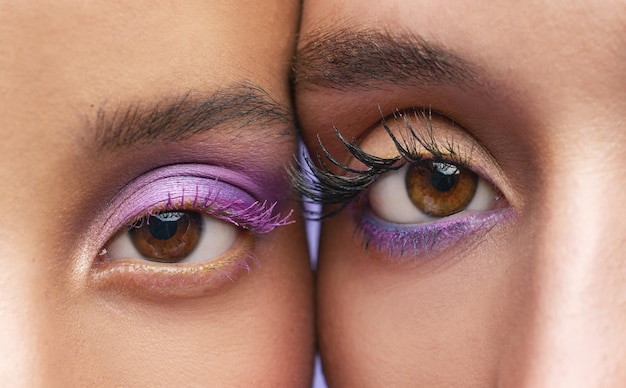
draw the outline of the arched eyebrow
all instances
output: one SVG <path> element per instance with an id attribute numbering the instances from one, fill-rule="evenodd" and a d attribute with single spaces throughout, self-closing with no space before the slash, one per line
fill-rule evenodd
<path id="1" fill-rule="evenodd" d="M 207 95 L 195 92 L 169 98 L 163 98 L 152 104 L 139 102 L 117 108 L 111 111 L 100 108 L 91 127 L 95 136 L 95 145 L 98 150 L 110 150 L 148 144 L 157 141 L 180 141 L 201 133 L 207 132 L 217 127 L 223 128 L 227 131 L 251 127 L 262 130 L 272 131 L 272 135 L 292 134 L 293 120 L 293 113 L 290 107 L 279 103 L 263 88 L 251 82 L 243 82 L 221 88 Z"/>
<path id="2" fill-rule="evenodd" d="M 293 78 L 296 88 L 311 86 L 316 86 L 341 90 L 356 90 L 389 84 L 411 86 L 432 86 L 442 84 L 464 85 L 468 87 L 479 86 L 477 72 L 471 64 L 448 50 L 423 38 L 404 31 L 397 33 L 367 29 L 339 28 L 327 28 L 317 30 L 305 35 L 300 40 L 305 43 L 297 50 L 293 71 Z"/>

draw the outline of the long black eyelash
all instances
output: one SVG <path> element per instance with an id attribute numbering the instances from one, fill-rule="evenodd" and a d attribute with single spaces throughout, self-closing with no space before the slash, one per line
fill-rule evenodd
<path id="1" fill-rule="evenodd" d="M 424 109 L 419 110 L 415 109 L 409 112 L 395 111 L 392 116 L 395 121 L 402 120 L 405 128 L 409 133 L 409 138 L 403 137 L 403 145 L 393 133 L 384 115 L 380 122 L 388 135 L 390 136 L 402 158 L 410 162 L 419 162 L 424 160 L 423 156 L 417 151 L 420 146 L 431 154 L 428 159 L 441 160 L 448 160 L 452 159 L 455 163 L 465 166 L 467 165 L 466 161 L 461 156 L 457 146 L 452 138 L 448 139 L 442 144 L 436 140 L 433 131 L 433 111 Z M 416 121 L 423 121 L 426 132 L 426 136 L 416 133 L 411 123 L 409 116 L 412 113 L 415 117 Z"/>
<path id="2" fill-rule="evenodd" d="M 312 213 L 307 215 L 311 219 L 323 219 L 338 213 L 355 200 L 384 173 L 401 168 L 405 163 L 400 162 L 416 163 L 425 159 L 417 150 L 421 147 L 431 154 L 428 158 L 437 160 L 454 159 L 457 164 L 465 165 L 464 161 L 460 159 L 453 139 L 448 139 L 443 145 L 436 141 L 433 134 L 432 119 L 432 112 L 423 109 L 407 112 L 396 111 L 392 116 L 393 120 L 401 120 L 409 135 L 400 139 L 393 133 L 382 113 L 380 123 L 395 145 L 400 156 L 391 158 L 382 158 L 369 154 L 362 150 L 354 138 L 347 140 L 336 127 L 333 127 L 336 136 L 353 157 L 368 167 L 364 169 L 354 169 L 338 161 L 331 155 L 318 136 L 318 141 L 320 148 L 316 153 L 317 165 L 306 155 L 303 159 L 305 165 L 298 161 L 290 167 L 289 172 L 293 188 L 301 195 L 313 203 L 325 205 L 339 205 L 326 213 Z M 414 129 L 408 116 L 411 112 L 425 123 L 426 135 L 420 135 Z M 344 171 L 347 175 L 338 175 L 334 173 L 328 163 Z"/>
<path id="3" fill-rule="evenodd" d="M 401 166 L 395 166 L 402 157 L 388 158 L 383 158 L 368 154 L 359 147 L 355 139 L 346 140 L 336 127 L 334 127 L 335 134 L 354 158 L 366 165 L 366 169 L 354 169 L 336 160 L 329 152 L 318 137 L 320 148 L 316 155 L 320 168 L 306 155 L 303 159 L 306 167 L 298 161 L 289 170 L 292 185 L 297 192 L 314 203 L 326 205 L 339 205 L 336 209 L 324 214 L 308 214 L 311 219 L 322 219 L 338 213 L 357 197 L 362 191 L 366 189 L 377 180 L 379 176 Z M 344 171 L 351 175 L 336 175 L 329 166 L 328 162 Z"/>

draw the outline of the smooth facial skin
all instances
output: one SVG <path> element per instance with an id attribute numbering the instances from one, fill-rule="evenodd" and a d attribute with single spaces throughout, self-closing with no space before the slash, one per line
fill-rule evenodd
<path id="1" fill-rule="evenodd" d="M 318 329 L 323 366 L 330 386 L 523 387 L 623 386 L 626 379 L 626 265 L 626 169 L 626 71 L 626 3 L 617 1 L 588 2 L 400 1 L 387 2 L 322 0 L 305 2 L 296 76 L 296 107 L 309 149 L 318 150 L 317 135 L 335 158 L 348 166 L 360 166 L 332 132 L 334 125 L 348 141 L 354 137 L 365 152 L 387 157 L 399 154 L 378 120 L 385 116 L 392 133 L 402 132 L 404 117 L 423 134 L 432 118 L 432 136 L 443 149 L 449 139 L 468 166 L 499 192 L 492 204 L 474 211 L 475 218 L 495 213 L 495 223 L 474 224 L 458 233 L 458 220 L 470 217 L 468 211 L 428 225 L 443 231 L 432 245 L 411 245 L 416 237 L 429 235 L 408 219 L 401 228 L 412 230 L 403 241 L 408 245 L 387 250 L 390 239 L 380 236 L 399 236 L 398 227 L 362 218 L 369 206 L 379 206 L 378 214 L 394 214 L 401 201 L 381 188 L 362 193 L 358 202 L 322 224 L 318 281 Z M 402 183 L 393 195 L 405 195 Z"/>
<path id="2" fill-rule="evenodd" d="M 296 144 L 288 89 L 288 74 L 299 10 L 293 1 L 275 0 L 260 4 L 241 1 L 183 2 L 7 2 L 0 7 L 0 137 L 0 214 L 0 386 L 310 386 L 313 356 L 312 287 L 302 222 L 285 176 L 284 165 L 291 160 Z M 112 243 L 127 235 L 131 224 L 145 227 L 147 214 L 153 214 L 152 224 L 181 218 L 195 228 L 204 216 L 205 241 L 216 248 L 196 250 L 186 264 L 157 263 L 122 253 Z M 202 217 L 171 213 L 156 220 L 160 210 L 200 212 Z M 133 238 L 146 240 L 144 233 Z"/>

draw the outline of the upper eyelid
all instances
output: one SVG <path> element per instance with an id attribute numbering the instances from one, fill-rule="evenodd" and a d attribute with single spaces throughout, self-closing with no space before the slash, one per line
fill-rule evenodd
<path id="1" fill-rule="evenodd" d="M 156 205 L 133 218 L 125 225 L 121 231 L 127 231 L 136 226 L 135 224 L 159 213 L 173 212 L 182 210 L 189 211 L 195 211 L 209 217 L 217 219 L 251 231 L 254 233 L 267 233 L 279 226 L 287 225 L 295 222 L 290 218 L 293 213 L 293 208 L 285 215 L 275 211 L 277 202 L 272 203 L 255 201 L 246 207 L 235 209 L 228 205 L 220 205 L 217 196 L 211 199 L 211 203 L 207 205 L 199 203 L 188 206 L 184 204 L 177 205 L 164 202 L 160 205 Z M 246 220 L 246 218 L 252 219 L 252 222 Z"/>
<path id="2" fill-rule="evenodd" d="M 403 139 L 406 144 L 402 144 L 389 126 L 385 116 L 379 121 L 394 143 L 399 153 L 410 160 L 417 153 L 407 148 L 411 145 L 413 149 L 418 145 L 431 154 L 433 158 L 443 160 L 450 159 L 464 165 L 469 163 L 461 159 L 460 154 L 455 150 L 453 141 L 448 141 L 444 147 L 439 142 L 435 140 L 433 125 L 433 115 L 442 116 L 436 112 L 433 112 L 432 108 L 417 110 L 412 107 L 412 113 L 425 124 L 427 133 L 426 136 L 420 136 L 415 132 L 414 127 L 407 117 L 406 110 L 395 110 L 392 115 L 394 120 L 402 119 L 405 128 L 410 132 L 411 136 L 410 140 L 415 140 L 419 144 L 408 145 L 407 139 Z M 454 120 L 450 123 L 454 126 Z"/>
<path id="3" fill-rule="evenodd" d="M 253 179 L 249 173 L 240 172 L 218 166 L 198 164 L 179 164 L 156 169 L 142 175 L 127 184 L 112 197 L 103 208 L 97 212 L 92 223 L 86 232 L 88 244 L 83 249 L 87 252 L 93 252 L 97 254 L 110 238 L 148 209 L 165 208 L 164 204 L 168 202 L 167 193 L 182 185 L 190 189 L 194 184 L 193 180 L 211 180 L 215 182 L 220 182 L 221 198 L 222 204 L 226 200 L 224 196 L 241 195 L 245 193 L 247 206 L 257 203 L 265 204 L 267 212 L 259 211 L 259 220 L 271 218 L 282 213 L 286 203 L 282 184 L 268 185 L 267 182 L 275 182 L 272 171 L 262 172 Z M 292 212 L 287 212 L 285 216 L 279 219 L 269 219 L 270 224 L 280 224 Z M 155 185 L 171 185 L 169 190 L 164 186 L 158 192 L 154 190 Z M 191 197 L 196 192 L 188 192 Z M 180 197 L 175 204 L 180 205 Z M 210 190 L 206 187 L 204 191 Z"/>
<path id="4" fill-rule="evenodd" d="M 235 225 L 235 226 L 249 230 L 255 233 L 268 233 L 277 227 L 293 223 L 290 219 L 293 209 L 284 216 L 277 208 L 278 201 L 271 202 L 258 200 L 239 188 L 231 186 L 214 178 L 208 177 L 192 177 L 179 178 L 186 182 L 177 182 L 178 187 L 173 188 L 167 192 L 167 197 L 148 205 L 139 205 L 136 209 L 144 209 L 140 211 L 131 211 L 133 217 L 126 221 L 125 225 L 130 226 L 139 220 L 157 213 L 181 210 L 195 211 Z M 176 179 L 180 177 L 167 177 L 139 188 L 138 192 L 145 190 L 149 191 L 154 185 L 171 183 L 169 179 Z M 185 187 L 195 187 L 195 191 L 188 193 L 185 199 Z M 119 219 L 111 223 L 111 229 L 119 223 Z M 203 184 L 211 183 L 210 187 L 199 187 Z M 126 201 L 130 203 L 134 196 L 129 196 Z M 136 197 L 142 195 L 131 193 Z M 231 198 L 236 195 L 239 198 Z"/>
<path id="5" fill-rule="evenodd" d="M 326 161 L 348 173 L 377 175 L 402 167 L 397 163 L 402 160 L 413 161 L 420 161 L 425 159 L 422 154 L 415 151 L 415 144 L 411 145 L 405 140 L 404 145 L 389 127 L 387 118 L 381 113 L 382 117 L 379 122 L 393 142 L 400 156 L 386 158 L 365 152 L 358 143 L 357 138 L 346 139 L 337 128 L 333 127 L 334 133 L 351 156 L 358 161 L 363 163 L 367 168 L 362 170 L 341 162 L 328 151 L 318 135 L 319 150 L 315 153 L 319 168 L 315 165 L 311 159 L 305 156 L 304 159 L 313 174 L 326 173 L 339 177 L 332 173 Z M 444 147 L 435 139 L 430 128 L 426 137 L 418 135 L 414 130 L 411 123 L 405 119 L 402 111 L 396 110 L 392 115 L 394 120 L 402 118 L 405 126 L 409 131 L 416 142 L 431 155 L 426 158 L 453 162 L 464 165 L 468 164 L 454 148 L 454 143 L 450 142 Z M 431 126 L 433 112 L 429 110 L 427 115 L 422 111 L 422 118 L 426 119 Z M 350 176 L 344 179 L 351 179 Z"/>
<path id="6" fill-rule="evenodd" d="M 437 110 L 430 107 L 411 107 L 400 109 L 394 109 L 391 114 L 386 115 L 378 108 L 381 118 L 379 122 L 393 141 L 400 155 L 409 161 L 418 162 L 425 159 L 432 159 L 454 163 L 473 170 L 495 186 L 506 183 L 502 176 L 495 179 L 481 166 L 495 166 L 495 171 L 502 171 L 497 160 L 490 151 L 481 141 L 472 135 L 458 120 L 451 118 L 449 114 Z M 405 143 L 396 141 L 388 124 L 390 119 L 398 123 L 401 119 L 403 129 L 408 129 L 412 135 L 408 140 L 414 144 L 408 144 L 406 137 L 401 138 Z M 420 120 L 426 129 L 423 135 L 416 134 L 414 130 L 415 126 L 409 119 L 412 114 L 416 120 Z M 446 127 L 454 128 L 454 137 L 440 136 L 440 126 L 434 124 L 444 122 Z M 431 155 L 424 158 L 424 152 L 418 151 L 418 148 Z M 413 158 L 416 154 L 419 158 Z"/>

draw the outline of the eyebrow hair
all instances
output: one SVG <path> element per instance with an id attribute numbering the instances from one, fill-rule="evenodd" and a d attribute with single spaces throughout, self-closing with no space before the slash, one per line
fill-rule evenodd
<path id="1" fill-rule="evenodd" d="M 391 32 L 368 29 L 330 28 L 323 32 L 317 30 L 301 38 L 306 44 L 298 49 L 295 58 L 292 77 L 295 85 L 306 84 L 341 90 L 352 90 L 370 87 L 374 84 L 392 84 L 412 86 L 429 86 L 443 83 L 473 85 L 478 84 L 476 72 L 472 66 L 460 57 L 442 47 L 414 34 L 403 32 L 392 34 Z"/>
<path id="2" fill-rule="evenodd" d="M 268 92 L 261 87 L 251 82 L 244 82 L 230 85 L 216 90 L 209 95 L 189 92 L 182 95 L 162 99 L 152 104 L 139 102 L 110 111 L 100 108 L 93 123 L 96 146 L 101 150 L 109 150 L 147 144 L 157 141 L 174 141 L 183 140 L 195 135 L 209 131 L 214 128 L 224 126 L 230 129 L 240 129 L 252 126 L 267 127 L 274 125 L 289 125 L 289 129 L 281 128 L 277 135 L 293 135 L 293 113 L 291 108 L 275 101 Z"/>

